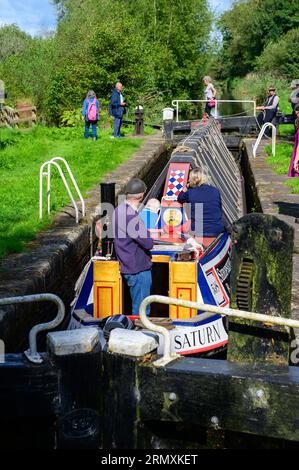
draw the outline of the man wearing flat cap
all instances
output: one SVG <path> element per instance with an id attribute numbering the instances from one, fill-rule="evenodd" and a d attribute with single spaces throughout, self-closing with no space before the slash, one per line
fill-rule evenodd
<path id="1" fill-rule="evenodd" d="M 138 208 L 144 197 L 146 190 L 146 186 L 144 182 L 138 178 L 133 178 L 127 185 L 125 189 L 126 197 L 125 201 L 116 208 L 114 212 L 113 219 L 114 239 L 116 256 L 120 263 L 120 269 L 122 274 L 130 289 L 130 293 L 132 301 L 132 315 L 139 315 L 139 307 L 141 303 L 150 293 L 152 282 L 152 274 L 151 270 L 152 266 L 151 255 L 150 251 L 153 247 L 153 240 L 142 219 L 138 213 Z M 147 307 L 147 316 L 151 310 Z"/>

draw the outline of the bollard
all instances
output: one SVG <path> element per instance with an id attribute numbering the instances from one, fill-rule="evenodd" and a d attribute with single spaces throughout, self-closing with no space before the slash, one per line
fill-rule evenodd
<path id="1" fill-rule="evenodd" d="M 109 210 L 102 207 L 102 205 L 110 204 L 112 209 L 112 207 L 115 207 L 115 182 L 109 182 L 105 183 L 101 183 L 101 208 L 100 216 L 102 228 L 101 233 L 101 247 L 102 255 L 105 256 L 109 255 L 111 258 L 113 254 L 113 238 L 108 236 L 110 231 L 111 233 L 111 228 L 109 231 L 109 226 L 112 222 L 112 210 L 107 211 Z"/>
<path id="2" fill-rule="evenodd" d="M 143 107 L 140 105 L 138 105 L 135 109 L 135 135 L 144 135 L 144 131 L 143 114 L 144 114 Z"/>
<path id="3" fill-rule="evenodd" d="M 163 111 L 163 125 L 165 140 L 167 142 L 171 142 L 173 139 L 173 118 L 174 110 L 171 108 L 164 108 Z"/>

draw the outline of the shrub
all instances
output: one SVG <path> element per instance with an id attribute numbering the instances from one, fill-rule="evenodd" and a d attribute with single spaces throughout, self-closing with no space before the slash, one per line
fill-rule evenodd
<path id="1" fill-rule="evenodd" d="M 279 41 L 269 43 L 257 61 L 257 65 L 260 71 L 273 73 L 278 76 L 283 76 L 290 79 L 299 78 L 299 72 L 298 50 L 299 36 L 299 28 L 288 31 Z"/>

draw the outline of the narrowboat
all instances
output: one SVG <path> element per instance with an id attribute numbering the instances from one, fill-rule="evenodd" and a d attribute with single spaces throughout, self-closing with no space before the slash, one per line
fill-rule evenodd
<path id="1" fill-rule="evenodd" d="M 177 145 L 158 178 L 152 184 L 145 197 L 144 204 L 151 198 L 157 199 L 161 202 L 159 230 L 153 232 L 154 246 L 151 251 L 153 264 L 153 277 L 152 294 L 161 295 L 223 307 L 229 306 L 229 287 L 231 243 L 229 232 L 230 225 L 245 213 L 244 192 L 243 180 L 237 164 L 225 144 L 215 120 L 209 123 L 208 133 L 203 122 L 199 123 L 190 135 Z M 141 328 L 137 317 L 131 316 L 131 304 L 128 289 L 121 276 L 119 262 L 113 257 L 111 245 L 105 257 L 101 252 L 91 259 L 81 275 L 76 288 L 76 296 L 73 302 L 69 329 L 79 328 L 93 325 L 103 326 L 109 317 L 119 315 L 129 316 L 136 328 Z M 224 348 L 228 340 L 226 318 L 216 314 L 212 316 L 203 312 L 183 307 L 153 304 L 151 310 L 151 319 L 164 322 L 170 330 L 173 352 L 184 355 L 206 353 Z M 188 181 L 190 171 L 197 166 L 203 167 L 208 174 L 212 184 L 220 189 L 222 198 L 224 221 L 228 231 L 223 232 L 211 244 L 195 245 L 195 240 L 186 236 L 190 223 L 188 210 L 177 201 L 178 195 Z"/>

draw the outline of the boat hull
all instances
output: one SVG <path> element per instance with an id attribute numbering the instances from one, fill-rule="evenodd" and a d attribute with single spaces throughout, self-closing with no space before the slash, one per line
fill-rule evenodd
<path id="1" fill-rule="evenodd" d="M 170 274 L 168 279 L 164 278 L 163 282 L 169 282 L 169 292 L 177 298 L 183 298 L 201 303 L 225 307 L 229 305 L 229 286 L 231 242 L 229 235 L 224 233 L 215 247 L 199 261 L 194 260 L 186 262 L 176 261 L 177 251 L 170 246 L 163 250 L 157 246 L 152 250 L 153 260 L 159 262 L 161 258 L 168 260 Z M 94 257 L 90 261 L 77 284 L 77 294 L 73 304 L 69 329 L 80 328 L 93 325 L 101 327 L 109 315 L 122 314 L 130 315 L 131 311 L 125 311 L 125 307 L 119 301 L 120 310 L 113 311 L 114 306 L 118 303 L 122 294 L 119 291 L 123 282 L 119 270 L 113 268 L 116 278 L 108 278 L 107 273 L 112 262 L 117 265 L 116 261 L 111 262 L 99 257 Z M 172 351 L 184 355 L 205 352 L 225 346 L 228 341 L 228 337 L 225 318 L 220 315 L 205 318 L 204 312 L 200 310 L 196 311 L 172 306 L 169 310 L 169 315 L 172 320 L 173 329 L 170 330 Z M 102 283 L 96 278 L 97 274 L 96 263 L 103 265 L 101 272 L 105 272 L 105 278 Z M 195 271 L 195 279 L 193 283 L 183 275 L 181 280 L 180 273 L 189 273 Z M 163 339 L 161 335 L 160 341 L 159 352 L 163 351 Z M 105 297 L 108 290 L 110 297 Z M 93 302 L 96 296 L 98 303 Z M 177 273 L 178 280 L 173 273 Z"/>

